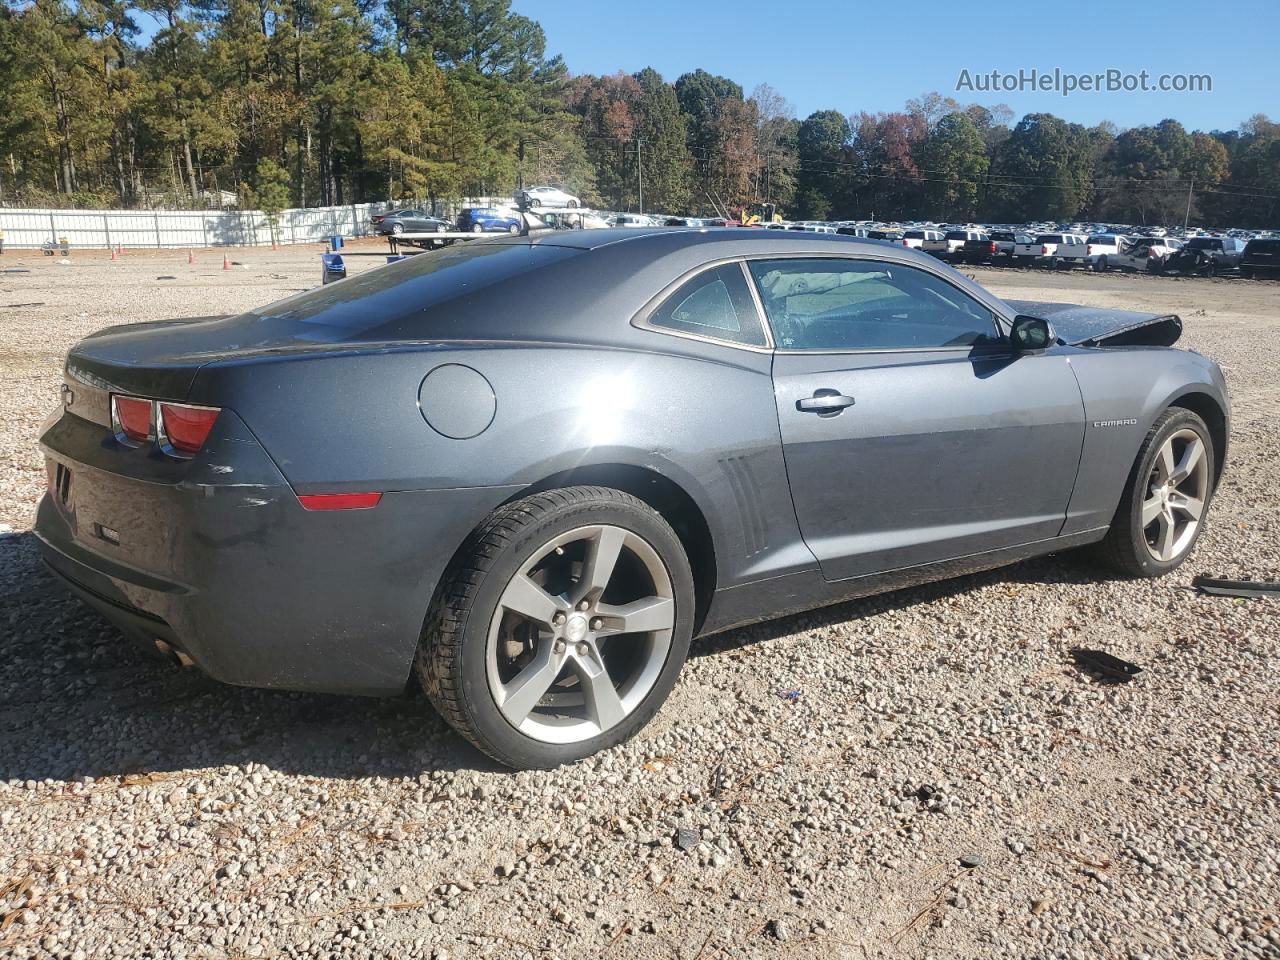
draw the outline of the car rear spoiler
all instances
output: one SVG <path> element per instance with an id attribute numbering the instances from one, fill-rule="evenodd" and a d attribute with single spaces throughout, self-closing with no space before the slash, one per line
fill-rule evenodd
<path id="1" fill-rule="evenodd" d="M 1171 346 L 1181 337 L 1183 321 L 1175 314 L 1156 315 L 1137 312 L 1040 301 L 1006 300 L 1008 304 L 1019 314 L 1038 317 L 1049 321 L 1058 337 L 1067 345 L 1078 346 Z"/>

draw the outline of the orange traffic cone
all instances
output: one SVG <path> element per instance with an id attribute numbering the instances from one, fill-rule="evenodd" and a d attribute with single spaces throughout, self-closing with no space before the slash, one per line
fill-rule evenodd
<path id="1" fill-rule="evenodd" d="M 118 258 L 117 247 L 110 247 L 110 259 L 115 262 Z"/>
<path id="2" fill-rule="evenodd" d="M 123 255 L 123 248 L 121 243 L 117 243 L 116 247 L 117 255 L 122 258 Z"/>
<path id="3" fill-rule="evenodd" d="M 224 253 L 222 269 L 225 271 L 231 270 L 231 265 L 227 255 Z"/>
<path id="4" fill-rule="evenodd" d="M 189 250 L 188 255 L 188 264 L 195 264 L 194 252 Z"/>

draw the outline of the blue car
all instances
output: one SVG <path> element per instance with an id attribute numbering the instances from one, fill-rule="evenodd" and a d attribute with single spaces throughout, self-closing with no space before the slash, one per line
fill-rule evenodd
<path id="1" fill-rule="evenodd" d="M 518 217 L 508 215 L 494 208 L 483 207 L 463 208 L 457 220 L 457 230 L 464 232 L 482 233 L 487 232 L 500 232 L 517 234 L 523 225 Z"/>

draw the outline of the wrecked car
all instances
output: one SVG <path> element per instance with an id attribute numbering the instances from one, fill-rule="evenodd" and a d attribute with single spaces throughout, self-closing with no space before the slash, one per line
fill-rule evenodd
<path id="1" fill-rule="evenodd" d="M 1173 347 L 1183 329 L 1176 316 L 1002 300 L 931 256 L 885 242 L 809 232 L 632 228 L 495 237 L 386 265 L 233 317 L 122 325 L 87 337 L 68 354 L 61 403 L 40 434 L 49 476 L 35 531 L 56 577 L 129 633 L 229 684 L 388 696 L 417 681 L 450 724 L 484 752 L 513 767 L 548 767 L 582 758 L 633 736 L 663 705 L 694 637 L 836 602 L 1085 546 L 1126 576 L 1158 577 L 1184 562 L 1202 531 L 1227 452 L 1230 413 L 1222 373 L 1211 359 Z"/>

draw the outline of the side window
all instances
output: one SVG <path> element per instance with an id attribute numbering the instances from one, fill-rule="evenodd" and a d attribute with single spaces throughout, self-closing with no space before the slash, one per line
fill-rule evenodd
<path id="1" fill-rule="evenodd" d="M 993 313 L 970 296 L 927 271 L 895 263 L 846 259 L 784 259 L 753 261 L 748 264 L 758 287 L 778 348 L 839 351 L 961 347 L 995 339 L 998 335 Z"/>
<path id="2" fill-rule="evenodd" d="M 648 318 L 650 326 L 751 346 L 766 346 L 766 341 L 756 309 L 739 263 L 733 262 L 699 273 L 683 284 L 662 303 Z"/>

